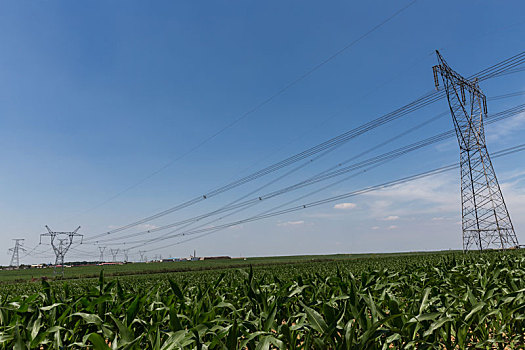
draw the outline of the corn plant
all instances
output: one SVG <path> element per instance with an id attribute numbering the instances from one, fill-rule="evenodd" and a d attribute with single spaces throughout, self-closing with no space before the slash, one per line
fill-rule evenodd
<path id="1" fill-rule="evenodd" d="M 231 270 L 168 275 L 132 276 L 109 280 L 101 273 L 98 280 L 80 280 L 67 283 L 42 281 L 39 287 L 27 286 L 27 293 L 17 292 L 16 285 L 0 286 L 0 345 L 2 349 L 240 349 L 485 349 L 522 349 L 525 344 L 525 256 L 520 252 L 494 253 L 481 254 L 416 256 L 393 258 L 374 258 L 361 261 L 306 263 L 269 268 Z"/>

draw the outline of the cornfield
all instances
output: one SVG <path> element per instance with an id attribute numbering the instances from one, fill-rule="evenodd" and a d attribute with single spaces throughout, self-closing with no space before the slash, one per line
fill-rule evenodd
<path id="1" fill-rule="evenodd" d="M 80 280 L 67 283 L 42 281 L 41 285 L 25 284 L 0 286 L 0 343 L 2 349 L 341 349 L 519 349 L 525 347 L 525 255 L 517 252 L 497 253 L 417 256 L 342 262 L 309 263 L 260 269 L 243 269 L 167 275 L 135 276 L 109 280 L 101 273 L 98 280 Z"/>

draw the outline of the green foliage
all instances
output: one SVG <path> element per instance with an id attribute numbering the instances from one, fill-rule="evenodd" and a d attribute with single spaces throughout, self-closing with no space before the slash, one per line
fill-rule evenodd
<path id="1" fill-rule="evenodd" d="M 522 252 L 490 252 L 485 254 L 408 256 L 363 259 L 353 261 L 315 262 L 261 268 L 122 277 L 117 280 L 109 280 L 101 273 L 98 279 L 72 280 L 67 283 L 42 281 L 42 285 L 26 284 L 0 286 L 0 348 L 5 349 L 159 349 L 407 349 L 523 348 L 525 341 L 525 257 Z"/>

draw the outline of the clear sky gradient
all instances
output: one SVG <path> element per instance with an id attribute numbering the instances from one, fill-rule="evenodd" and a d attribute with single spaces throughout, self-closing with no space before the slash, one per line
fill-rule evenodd
<path id="1" fill-rule="evenodd" d="M 6 251 L 14 238 L 25 238 L 25 249 L 37 248 L 22 259 L 24 263 L 55 260 L 48 244 L 36 247 L 46 224 L 56 231 L 70 231 L 81 225 L 85 239 L 181 203 L 303 150 L 389 112 L 434 89 L 432 66 L 437 62 L 433 51 L 438 48 L 451 66 L 466 77 L 524 50 L 525 22 L 523 1 L 417 1 L 396 17 L 251 114 L 194 151 L 189 151 L 409 3 L 405 1 L 210 1 L 206 2 L 184 1 L 3 1 L 0 6 L 0 239 Z M 188 256 L 196 248 L 198 255 L 246 256 L 460 249 L 461 243 L 459 173 L 451 172 L 393 188 L 294 213 L 233 227 L 183 244 L 165 247 L 180 240 L 175 238 L 141 248 L 150 251 L 145 255 Z M 459 153 L 455 138 L 403 157 L 296 203 L 300 204 L 384 182 L 458 161 Z M 367 149 L 449 108 L 444 99 L 390 124 L 363 135 L 257 193 L 262 194 L 302 180 Z M 525 241 L 525 154 L 519 153 L 493 160 L 520 242 Z M 121 235 L 159 226 L 217 209 L 285 173 L 288 168 L 194 206 L 119 234 Z M 489 152 L 525 142 L 525 116 L 521 115 L 486 127 Z M 488 97 L 525 90 L 525 71 L 485 81 L 480 85 Z M 449 114 L 369 155 L 375 155 L 453 128 Z M 215 224 L 247 218 L 324 186 L 319 184 L 244 210 Z M 74 247 L 65 260 L 98 259 L 97 245 L 87 244 Z M 525 95 L 488 102 L 490 114 L 525 102 Z M 125 249 L 137 238 L 104 243 L 106 247 Z M 10 256 L 5 254 L 0 264 L 9 264 Z M 138 248 L 128 254 L 138 260 Z M 162 232 L 142 238 L 160 237 Z"/>

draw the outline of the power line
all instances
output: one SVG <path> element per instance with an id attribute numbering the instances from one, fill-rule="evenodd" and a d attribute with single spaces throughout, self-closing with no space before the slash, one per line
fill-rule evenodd
<path id="1" fill-rule="evenodd" d="M 498 70 L 500 73 L 505 71 L 505 70 L 501 68 L 501 64 L 500 63 L 499 68 L 498 66 L 498 65 L 495 65 L 496 68 L 497 66 L 498 68 Z M 491 77 L 499 76 L 500 75 L 494 74 L 490 74 Z M 509 95 L 511 94 L 507 94 L 507 97 L 511 96 Z M 512 94 L 513 97 L 516 94 Z M 498 96 L 500 97 L 504 96 L 502 95 L 503 96 Z"/>
<path id="2" fill-rule="evenodd" d="M 487 118 L 487 124 L 502 120 L 511 116 L 515 115 L 524 111 L 525 105 L 519 105 L 514 107 L 495 114 L 491 115 Z M 280 205 L 275 208 L 269 210 L 258 215 L 265 215 L 273 210 L 290 204 L 306 197 L 312 194 L 317 193 L 328 188 L 329 187 L 335 184 L 331 184 L 320 189 L 284 204 Z M 171 236 L 163 236 L 161 240 L 172 238 L 179 236 L 184 236 L 196 233 L 195 229 L 175 235 Z M 372 168 L 384 163 L 384 161 L 381 163 L 373 166 L 362 171 L 362 173 L 366 172 Z M 157 238 L 153 240 L 148 240 L 150 244 L 159 241 Z M 451 131 L 444 133 L 452 137 Z M 347 179 L 344 179 L 337 182 L 336 184 L 344 181 Z M 204 226 L 210 223 L 206 223 L 198 227 Z M 428 139 L 437 139 L 435 137 Z M 221 219 L 225 218 L 227 216 L 223 216 Z M 439 116 L 439 115 L 431 119 L 431 120 Z M 385 159 L 386 162 L 389 159 Z M 349 177 L 356 176 L 354 175 Z M 407 148 L 406 146 L 403 148 Z M 513 152 L 509 152 L 509 154 Z M 130 242 L 126 242 L 125 244 Z"/>
<path id="3" fill-rule="evenodd" d="M 240 201 L 255 193 L 259 190 L 268 186 L 287 175 L 291 172 L 299 169 L 311 163 L 315 158 L 308 161 L 298 166 L 282 176 L 269 182 L 263 186 L 218 209 L 211 212 L 159 227 L 133 233 L 123 236 L 102 240 L 101 242 L 120 240 L 133 237 L 147 233 L 152 233 L 179 226 L 185 225 L 170 233 L 186 228 L 191 224 L 211 216 L 236 209 L 242 207 L 250 207 L 263 201 L 299 188 L 307 184 L 307 182 L 314 183 L 311 181 L 318 178 L 324 174 L 373 151 L 410 133 L 449 113 L 444 112 L 398 135 L 354 156 L 347 160 L 329 168 L 300 183 L 263 195 L 259 194 L 254 198 L 247 201 L 241 202 Z"/>
<path id="4" fill-rule="evenodd" d="M 211 212 L 166 225 L 118 237 L 106 239 L 96 242 L 103 242 L 112 241 L 117 239 L 121 240 L 127 238 L 129 238 L 147 233 L 152 233 L 179 226 L 184 225 L 177 230 L 179 230 L 187 227 L 185 224 L 191 224 L 211 216 L 242 207 L 252 204 L 253 205 L 265 200 L 287 192 L 295 188 L 297 188 L 306 182 L 316 178 L 350 161 L 354 160 L 383 146 L 398 139 L 403 136 L 428 124 L 447 114 L 449 112 L 444 112 L 414 127 L 359 154 L 350 158 L 350 159 L 333 166 L 328 169 L 321 172 L 309 179 L 293 186 L 289 186 L 283 189 L 269 193 L 271 194 L 258 195 L 254 198 L 247 201 L 241 202 L 240 201 L 256 193 L 261 189 L 267 187 L 283 177 L 309 164 L 317 158 L 325 154 L 324 153 L 298 166 L 280 177 L 269 182 L 253 191 L 222 207 Z"/>
<path id="5" fill-rule="evenodd" d="M 372 161 L 368 161 L 362 162 L 351 170 L 363 169 L 359 173 L 355 173 L 342 179 L 318 189 L 279 205 L 258 215 L 264 215 L 278 209 L 325 190 L 357 176 L 357 175 L 366 173 L 373 169 L 401 156 L 405 154 L 453 136 L 453 131 L 449 131 L 415 144 L 397 150 L 390 155 L 377 157 Z M 134 247 L 144 246 L 153 243 L 169 239 L 188 235 L 188 231 L 178 233 L 174 233 L 181 230 L 177 229 L 155 239 L 149 239 L 136 242 L 144 243 Z M 195 228 L 191 232 L 202 227 L 209 227 L 209 224 L 231 215 L 227 215 L 211 222 L 205 223 Z M 347 171 L 339 173 L 339 175 L 346 173 Z M 237 213 L 243 209 L 234 212 Z"/>
<path id="6" fill-rule="evenodd" d="M 247 111 L 235 119 L 182 154 L 155 171 L 128 187 L 95 206 L 90 208 L 82 213 L 89 212 L 102 206 L 143 183 L 185 157 L 194 152 L 221 134 L 260 109 L 284 93 L 297 84 L 305 79 L 325 65 L 358 43 L 386 24 L 418 1 L 413 0 L 373 27 L 369 30 L 317 64 L 301 75 L 293 80 L 282 88 Z"/>
<path id="7" fill-rule="evenodd" d="M 204 234 L 181 241 L 155 248 L 139 251 L 142 257 L 144 253 L 180 244 L 209 235 L 218 231 L 234 226 L 253 221 L 260 220 L 320 205 L 379 190 L 430 176 L 436 175 L 445 172 L 458 168 L 459 164 L 453 164 L 392 181 L 386 182 L 381 184 L 350 192 L 337 196 L 331 197 L 316 201 L 282 210 L 272 210 L 268 211 L 246 219 L 240 220 L 225 224 L 212 227 L 208 227 L 204 229 L 192 230 L 176 235 L 178 236 L 189 236 L 201 233 L 205 233 Z M 497 158 L 523 151 L 525 150 L 525 143 L 519 145 L 495 152 L 493 158 Z M 298 200 L 294 200 L 284 204 L 287 205 Z M 312 193 L 300 197 L 305 198 Z M 330 186 L 330 185 L 320 189 L 323 190 Z M 503 117 L 503 111 L 499 114 Z M 368 171 L 368 168 L 362 172 Z M 496 118 L 492 120 L 498 120 Z M 320 190 L 314 191 L 319 192 Z M 283 205 L 278 206 L 282 207 Z"/>
<path id="8" fill-rule="evenodd" d="M 437 142 L 444 140 L 453 136 L 455 131 L 451 130 L 450 131 L 442 133 L 421 141 L 400 148 L 382 155 L 375 157 L 352 166 L 349 170 L 363 169 L 359 174 L 368 172 L 372 169 L 384 164 L 387 162 L 397 158 L 400 156 Z M 292 200 L 284 204 L 279 205 L 261 214 L 261 215 L 272 211 L 325 190 L 354 177 L 358 175 L 358 174 L 353 174 L 343 179 L 306 194 L 298 198 Z M 492 118 L 487 118 L 487 124 L 493 123 L 525 111 L 525 104 L 524 104 L 493 115 Z M 145 243 L 140 245 L 140 246 L 180 236 L 185 236 L 186 232 L 175 234 L 174 233 L 180 230 L 178 229 L 158 238 L 140 241 Z M 207 226 L 218 219 L 198 226 L 197 228 Z M 337 175 L 341 175 L 349 171 L 344 171 Z"/>
<path id="9" fill-rule="evenodd" d="M 382 116 L 333 138 L 295 155 L 235 181 L 163 211 L 134 222 L 94 236 L 88 240 L 95 240 L 104 236 L 122 231 L 156 219 L 182 209 L 190 206 L 254 180 L 308 157 L 337 146 L 373 129 L 399 118 L 435 102 L 444 97 L 444 92 L 430 92 L 410 103 L 394 111 Z M 476 78 L 480 81 L 491 78 L 496 77 L 510 69 L 525 62 L 525 52 L 523 52 L 489 67 L 469 78 L 470 79 Z"/>
<path id="10" fill-rule="evenodd" d="M 362 162 L 357 166 L 353 165 L 351 170 L 355 170 L 371 164 L 371 166 L 357 174 L 352 175 L 329 185 L 283 204 L 277 206 L 271 209 L 267 212 L 280 208 L 312 195 L 320 192 L 356 176 L 361 173 L 365 173 L 372 169 L 409 152 L 453 136 L 452 130 L 401 148 L 383 155 L 374 158 Z M 187 224 L 160 237 L 124 243 L 144 243 L 133 247 L 133 248 L 180 236 L 185 236 L 186 232 L 175 234 L 171 234 L 186 228 Z M 524 111 L 525 105 L 521 105 L 493 115 L 487 118 L 487 124 L 495 122 Z M 245 206 L 228 215 L 226 215 L 198 226 L 194 229 L 210 225 L 210 224 L 239 212 L 252 206 L 259 202 L 245 203 Z M 340 175 L 346 172 L 342 172 Z"/>
<path id="11" fill-rule="evenodd" d="M 353 164 L 342 168 L 342 166 L 386 144 L 394 141 L 407 134 L 424 126 L 448 113 L 446 112 L 437 115 L 422 123 L 415 126 L 410 129 L 383 142 L 353 157 L 298 183 L 265 194 L 261 194 L 251 199 L 234 204 L 230 204 L 211 212 L 166 225 L 144 231 L 137 232 L 113 239 L 101 240 L 104 242 L 135 237 L 143 234 L 156 232 L 183 225 L 175 230 L 171 231 L 164 236 L 132 242 L 130 243 L 147 242 L 152 242 L 161 240 L 165 237 L 171 238 L 170 234 L 177 232 L 186 228 L 191 224 L 211 216 L 241 208 L 246 209 L 264 201 L 298 189 L 337 177 L 350 172 L 365 168 L 371 165 L 384 163 L 397 158 L 403 155 L 449 138 L 454 135 L 454 131 L 450 130 L 419 141 Z M 487 124 L 493 123 L 508 118 L 525 111 L 525 103 L 487 117 Z M 206 225 L 219 220 L 213 220 L 212 222 L 208 222 L 202 225 Z"/>
<path id="12" fill-rule="evenodd" d="M 165 244 L 161 247 L 149 249 L 147 252 L 153 251 L 184 243 L 191 240 L 203 237 L 224 229 L 246 223 L 298 211 L 332 202 L 338 201 L 352 197 L 395 186 L 427 177 L 436 175 L 459 168 L 459 164 L 457 163 L 420 173 L 377 185 L 339 195 L 308 203 L 278 211 L 272 212 L 225 224 L 203 229 L 185 232 L 185 236 L 194 235 L 200 233 L 205 233 L 203 235 L 170 244 Z M 497 158 L 519 152 L 525 151 L 525 144 L 521 144 L 516 146 L 493 153 L 493 158 Z"/>
<path id="13" fill-rule="evenodd" d="M 41 244 L 36 244 L 38 245 L 34 245 L 36 246 L 32 248 L 28 251 L 26 251 L 26 253 L 20 258 L 24 258 L 32 254 L 40 245 Z"/>
<path id="14" fill-rule="evenodd" d="M 487 100 L 491 101 L 495 100 L 499 100 L 508 98 L 521 96 L 525 95 L 525 91 L 519 91 L 511 93 L 510 93 L 494 96 L 487 98 Z M 524 69 L 525 71 L 525 66 Z"/>

